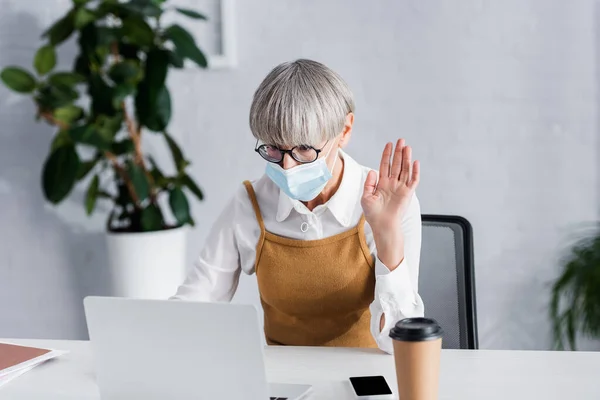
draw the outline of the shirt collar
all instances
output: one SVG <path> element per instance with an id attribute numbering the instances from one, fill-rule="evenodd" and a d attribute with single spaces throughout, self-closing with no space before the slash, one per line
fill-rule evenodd
<path id="1" fill-rule="evenodd" d="M 329 210 L 339 223 L 345 227 L 349 227 L 356 204 L 354 200 L 360 197 L 361 177 L 362 175 L 360 165 L 348 155 L 340 149 L 339 152 L 340 156 L 344 161 L 344 167 L 342 180 L 338 189 L 326 204 L 318 207 L 324 207 Z M 300 201 L 292 199 L 280 190 L 276 220 L 281 223 L 290 215 L 292 208 L 301 213 L 308 213 L 307 209 Z"/>

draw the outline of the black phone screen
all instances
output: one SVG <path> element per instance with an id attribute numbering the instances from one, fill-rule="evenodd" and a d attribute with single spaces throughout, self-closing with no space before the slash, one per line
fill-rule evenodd
<path id="1" fill-rule="evenodd" d="M 351 383 L 357 396 L 365 396 L 386 395 L 393 394 L 385 379 L 383 376 L 364 376 L 362 377 L 351 377 L 350 380 Z"/>

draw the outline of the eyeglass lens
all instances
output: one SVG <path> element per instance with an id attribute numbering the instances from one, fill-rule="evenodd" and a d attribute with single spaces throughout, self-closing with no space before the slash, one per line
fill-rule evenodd
<path id="1" fill-rule="evenodd" d="M 299 162 L 311 162 L 316 160 L 318 156 L 318 152 L 313 148 L 309 146 L 297 146 L 292 149 L 291 154 L 294 159 Z M 259 148 L 259 153 L 262 157 L 268 161 L 273 162 L 282 162 L 284 153 L 278 148 L 274 146 L 268 145 L 261 145 Z"/>

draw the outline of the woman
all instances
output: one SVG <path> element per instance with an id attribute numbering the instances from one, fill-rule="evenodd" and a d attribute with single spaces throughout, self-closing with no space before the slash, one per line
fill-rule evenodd
<path id="1" fill-rule="evenodd" d="M 265 175 L 256 181 L 244 182 L 216 221 L 195 266 L 174 298 L 207 301 L 230 301 L 236 291 L 240 273 L 256 274 L 264 315 L 264 326 L 267 343 L 286 345 L 364 347 L 377 347 L 391 354 L 392 347 L 388 332 L 395 322 L 404 317 L 423 316 L 423 304 L 417 290 L 421 237 L 420 206 L 414 191 L 419 181 L 419 163 L 411 164 L 411 150 L 401 138 L 395 148 L 388 142 L 383 152 L 379 174 L 360 165 L 342 150 L 350 141 L 354 119 L 354 103 L 352 94 L 345 82 L 334 72 L 322 64 L 307 59 L 280 64 L 272 70 L 256 90 L 250 111 L 250 128 L 257 141 L 256 152 L 267 161 Z"/>

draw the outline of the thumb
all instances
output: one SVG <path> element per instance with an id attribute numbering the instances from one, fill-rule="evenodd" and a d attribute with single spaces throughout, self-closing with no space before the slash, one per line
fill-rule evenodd
<path id="1" fill-rule="evenodd" d="M 377 188 L 377 174 L 374 170 L 370 170 L 365 181 L 364 188 L 363 197 L 366 197 L 371 195 L 374 194 Z"/>

